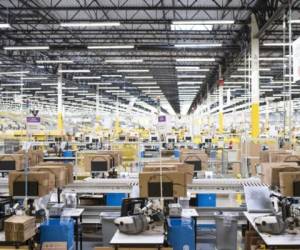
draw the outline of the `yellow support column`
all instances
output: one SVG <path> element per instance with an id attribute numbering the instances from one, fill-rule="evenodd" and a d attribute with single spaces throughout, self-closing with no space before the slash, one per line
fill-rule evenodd
<path id="1" fill-rule="evenodd" d="M 63 135 L 64 131 L 63 113 L 63 107 L 62 90 L 62 73 L 60 71 L 62 70 L 62 66 L 60 63 L 58 70 L 58 84 L 57 88 L 58 94 L 58 106 L 57 125 L 57 129 L 60 134 Z"/>
<path id="2" fill-rule="evenodd" d="M 253 139 L 258 138 L 260 133 L 260 126 L 259 128 L 260 120 L 260 114 L 259 99 L 260 95 L 259 86 L 259 39 L 255 36 L 258 32 L 258 27 L 254 13 L 251 18 L 251 86 L 252 92 L 251 117 L 251 135 Z"/>

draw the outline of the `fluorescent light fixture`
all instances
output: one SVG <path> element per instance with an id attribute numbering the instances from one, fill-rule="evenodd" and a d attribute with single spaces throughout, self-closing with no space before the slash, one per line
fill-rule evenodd
<path id="1" fill-rule="evenodd" d="M 203 83 L 202 81 L 197 82 L 189 81 L 178 81 L 177 84 L 180 85 L 199 85 Z"/>
<path id="2" fill-rule="evenodd" d="M 11 28 L 12 28 L 10 24 L 8 23 L 0 23 L 0 29 Z"/>
<path id="3" fill-rule="evenodd" d="M 204 78 L 207 76 L 203 75 L 177 75 L 177 78 Z"/>
<path id="4" fill-rule="evenodd" d="M 73 76 L 73 79 L 101 79 L 101 76 Z"/>
<path id="5" fill-rule="evenodd" d="M 234 20 L 185 20 L 181 21 L 173 21 L 172 24 L 177 25 L 207 25 L 224 24 L 234 24 Z"/>
<path id="6" fill-rule="evenodd" d="M 2 94 L 18 94 L 21 92 L 17 91 L 1 91 Z"/>
<path id="7" fill-rule="evenodd" d="M 288 46 L 291 44 L 287 43 L 278 43 L 268 42 L 264 42 L 263 45 L 264 46 L 276 47 L 277 46 L 281 47 L 284 46 Z"/>
<path id="8" fill-rule="evenodd" d="M 75 62 L 71 60 L 70 60 L 37 60 L 36 63 L 39 64 L 71 64 Z"/>
<path id="9" fill-rule="evenodd" d="M 196 67 L 190 66 L 191 67 L 187 66 L 186 67 L 184 66 L 177 66 L 175 67 L 178 72 L 198 72 L 196 71 L 201 72 L 207 72 L 211 70 L 209 69 L 199 69 L 201 68 L 194 66 Z"/>
<path id="10" fill-rule="evenodd" d="M 122 73 L 146 73 L 150 71 L 147 69 L 119 69 L 121 70 L 117 70 L 117 72 Z"/>
<path id="11" fill-rule="evenodd" d="M 261 61 L 281 61 L 286 60 L 284 61 L 288 60 L 288 58 L 276 57 L 271 58 L 273 57 L 262 57 L 258 59 Z"/>
<path id="12" fill-rule="evenodd" d="M 140 86 L 137 88 L 142 89 L 158 89 L 161 87 L 157 86 Z"/>
<path id="13" fill-rule="evenodd" d="M 71 70 L 58 70 L 59 73 L 90 73 L 90 70 L 86 69 L 76 69 L 78 70 L 74 69 L 69 69 Z"/>
<path id="14" fill-rule="evenodd" d="M 290 21 L 292 22 L 290 23 L 295 24 L 300 24 L 300 19 L 295 19 Z"/>
<path id="15" fill-rule="evenodd" d="M 0 72 L 0 75 L 14 75 L 17 74 L 15 75 L 20 74 L 27 74 L 30 72 L 28 71 L 12 71 L 8 72 Z"/>
<path id="16" fill-rule="evenodd" d="M 112 83 L 108 82 L 89 82 L 88 85 L 112 85 Z"/>
<path id="17" fill-rule="evenodd" d="M 203 44 L 199 43 L 201 44 L 175 44 L 174 47 L 179 48 L 202 48 L 217 47 L 222 47 L 222 44 L 218 43 L 211 43 Z"/>
<path id="18" fill-rule="evenodd" d="M 106 74 L 108 75 L 102 75 L 102 77 L 109 78 L 119 78 L 123 76 L 121 75 L 112 75 L 114 74 L 110 75 Z"/>
<path id="19" fill-rule="evenodd" d="M 55 93 L 55 91 L 53 90 L 41 90 L 43 91 L 38 91 L 35 93 L 42 93 L 46 94 L 51 93 Z"/>
<path id="20" fill-rule="evenodd" d="M 5 50 L 48 50 L 51 48 L 48 46 L 6 46 L 2 48 Z"/>
<path id="21" fill-rule="evenodd" d="M 23 80 L 46 80 L 49 78 L 45 77 L 23 77 Z"/>
<path id="22" fill-rule="evenodd" d="M 186 23 L 182 24 L 177 24 L 173 23 L 172 25 L 171 23 L 171 30 L 176 31 L 211 31 L 213 29 L 213 25 L 209 24 L 190 24 Z"/>
<path id="23" fill-rule="evenodd" d="M 132 82 L 132 85 L 155 85 L 158 83 L 156 82 Z"/>
<path id="24" fill-rule="evenodd" d="M 108 27 L 119 26 L 122 24 L 119 22 L 66 22 L 64 23 L 60 23 L 60 26 L 63 27 L 71 27 L 69 28 L 76 27 Z"/>
<path id="25" fill-rule="evenodd" d="M 214 62 L 215 60 L 215 58 L 176 58 L 176 62 Z"/>
<path id="26" fill-rule="evenodd" d="M 153 76 L 125 76 L 125 79 L 153 79 Z"/>
<path id="27" fill-rule="evenodd" d="M 104 61 L 106 62 L 104 63 L 117 63 L 115 64 L 119 63 L 123 64 L 127 63 L 125 64 L 130 63 L 142 63 L 143 61 L 143 59 L 108 59 Z"/>
<path id="28" fill-rule="evenodd" d="M 42 90 L 41 89 L 40 87 L 29 87 L 27 88 L 23 88 L 23 91 L 38 90 Z"/>
<path id="29" fill-rule="evenodd" d="M 89 46 L 86 48 L 91 49 L 133 49 L 134 47 L 134 45 L 104 45 L 102 46 Z"/>
<path id="30" fill-rule="evenodd" d="M 245 68 L 238 68 L 237 71 L 251 71 L 251 69 Z M 271 71 L 271 68 L 259 68 L 260 71 Z"/>
<path id="31" fill-rule="evenodd" d="M 9 83 L 5 84 L 5 83 L 0 85 L 3 87 L 13 87 L 17 86 L 15 87 L 20 86 L 24 86 L 24 84 L 23 83 L 19 83 L 11 84 Z"/>

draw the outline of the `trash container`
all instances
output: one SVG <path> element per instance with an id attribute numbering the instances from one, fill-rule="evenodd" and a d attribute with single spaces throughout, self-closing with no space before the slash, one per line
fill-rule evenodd
<path id="1" fill-rule="evenodd" d="M 216 248 L 219 250 L 236 250 L 237 248 L 237 214 L 231 213 L 217 213 L 216 215 L 215 213 L 216 229 Z"/>
<path id="2" fill-rule="evenodd" d="M 110 244 L 110 242 L 117 229 L 116 225 L 115 227 L 114 220 L 119 217 L 120 217 L 120 212 L 101 212 L 100 215 L 100 221 L 102 225 L 102 232 L 103 242 L 103 246 L 109 246 Z"/>

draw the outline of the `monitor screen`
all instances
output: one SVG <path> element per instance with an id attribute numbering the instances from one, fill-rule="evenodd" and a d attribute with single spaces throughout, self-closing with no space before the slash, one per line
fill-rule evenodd
<path id="1" fill-rule="evenodd" d="M 151 137 L 151 141 L 158 141 L 158 138 L 156 136 L 152 136 L 154 137 Z"/>
<path id="2" fill-rule="evenodd" d="M 0 171 L 7 170 L 15 170 L 16 168 L 16 162 L 14 161 L 0 161 Z"/>
<path id="3" fill-rule="evenodd" d="M 185 163 L 189 164 L 194 165 L 194 171 L 201 171 L 201 161 L 199 160 L 197 161 L 185 161 Z"/>
<path id="4" fill-rule="evenodd" d="M 92 143 L 99 143 L 99 139 L 92 139 Z"/>
<path id="5" fill-rule="evenodd" d="M 191 141 L 193 139 L 189 136 L 188 136 L 186 137 L 185 138 L 186 141 Z"/>
<path id="6" fill-rule="evenodd" d="M 151 197 L 160 197 L 161 195 L 161 186 L 160 182 L 149 182 L 148 185 L 148 196 Z M 173 197 L 173 183 L 171 182 L 164 182 L 162 183 L 163 191 L 163 197 Z"/>
<path id="7" fill-rule="evenodd" d="M 107 172 L 108 170 L 108 166 L 106 161 L 91 161 L 91 172 Z"/>
<path id="8" fill-rule="evenodd" d="M 25 182 L 23 181 L 18 181 L 13 183 L 13 196 L 25 196 Z M 39 183 L 37 182 L 28 181 L 27 184 L 28 182 L 27 188 L 27 192 L 28 196 L 37 196 L 39 195 L 39 191 L 38 186 L 39 188 Z"/>
<path id="9" fill-rule="evenodd" d="M 173 138 L 169 138 L 168 141 L 168 143 L 175 143 L 175 139 Z"/>
<path id="10" fill-rule="evenodd" d="M 293 184 L 293 191 L 294 189 L 293 194 L 295 197 L 300 197 L 300 181 L 295 181 Z"/>
<path id="11" fill-rule="evenodd" d="M 120 136 L 119 139 L 121 141 L 125 141 L 125 136 Z"/>
<path id="12" fill-rule="evenodd" d="M 85 141 L 88 142 L 89 142 L 90 138 L 89 137 L 85 137 Z"/>

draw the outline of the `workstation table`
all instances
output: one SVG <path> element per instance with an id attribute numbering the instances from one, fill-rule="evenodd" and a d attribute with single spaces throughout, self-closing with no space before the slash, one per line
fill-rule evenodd
<path id="1" fill-rule="evenodd" d="M 244 214 L 247 219 L 247 220 L 259 235 L 264 242 L 269 248 L 274 249 L 279 249 L 277 248 L 284 249 L 300 249 L 300 234 L 292 234 L 284 233 L 280 235 L 272 235 L 265 233 L 261 233 L 258 229 L 255 223 L 256 218 L 271 215 L 267 213 L 254 213 L 244 212 Z"/>
<path id="2" fill-rule="evenodd" d="M 117 230 L 110 242 L 111 246 L 112 244 L 116 250 L 121 247 L 142 247 L 146 249 L 149 248 L 154 248 L 161 249 L 164 243 L 164 235 L 163 230 L 159 231 L 146 231 L 140 234 L 136 235 L 129 235 L 122 233 L 118 230 Z"/>

